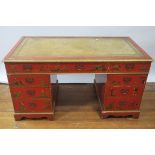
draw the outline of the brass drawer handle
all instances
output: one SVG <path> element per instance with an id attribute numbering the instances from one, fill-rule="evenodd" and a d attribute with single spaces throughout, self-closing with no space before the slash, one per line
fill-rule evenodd
<path id="1" fill-rule="evenodd" d="M 138 88 L 134 88 L 134 92 L 133 95 L 139 94 L 138 93 Z"/>
<path id="2" fill-rule="evenodd" d="M 35 95 L 35 90 L 28 90 L 27 93 L 28 95 L 33 96 Z"/>
<path id="3" fill-rule="evenodd" d="M 77 71 L 80 71 L 85 68 L 84 67 L 83 65 L 76 65 L 75 67 Z"/>
<path id="4" fill-rule="evenodd" d="M 127 84 L 130 82 L 131 82 L 131 78 L 125 77 L 127 78 L 123 78 L 124 83 Z"/>
<path id="5" fill-rule="evenodd" d="M 21 97 L 21 92 L 16 92 L 11 95 L 16 98 Z"/>
<path id="6" fill-rule="evenodd" d="M 23 85 L 22 81 L 15 81 L 10 85 L 15 86 L 23 86 Z"/>
<path id="7" fill-rule="evenodd" d="M 24 70 L 27 71 L 31 71 L 32 69 L 32 65 L 30 64 L 24 64 L 23 67 Z"/>
<path id="8" fill-rule="evenodd" d="M 127 89 L 121 89 L 121 93 L 124 95 L 127 95 L 129 92 L 129 90 Z"/>
<path id="9" fill-rule="evenodd" d="M 33 78 L 26 78 L 25 81 L 26 83 L 31 84 L 35 81 L 34 80 Z"/>
<path id="10" fill-rule="evenodd" d="M 119 64 L 114 65 L 112 66 L 112 70 L 117 71 L 119 71 L 121 67 Z"/>
<path id="11" fill-rule="evenodd" d="M 95 67 L 95 71 L 102 71 L 103 69 L 104 68 L 100 65 Z"/>
<path id="12" fill-rule="evenodd" d="M 126 64 L 125 67 L 128 71 L 130 71 L 134 69 L 135 65 L 136 64 Z"/>

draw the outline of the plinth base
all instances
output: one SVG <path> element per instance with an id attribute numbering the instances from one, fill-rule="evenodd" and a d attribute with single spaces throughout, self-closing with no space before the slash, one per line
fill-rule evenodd
<path id="1" fill-rule="evenodd" d="M 23 113 L 17 114 L 19 113 L 15 113 L 14 116 L 15 120 L 18 121 L 19 121 L 25 118 L 33 119 L 37 119 L 46 118 L 51 121 L 55 120 L 54 119 L 54 114 L 52 113 L 47 113 L 49 114 L 45 113 L 37 114 L 39 113 L 35 114 L 33 113 L 34 114 L 30 113 L 22 114 Z"/>
<path id="2" fill-rule="evenodd" d="M 140 112 L 141 111 L 101 111 L 100 114 L 101 118 L 104 119 L 110 117 L 131 117 L 137 119 L 139 118 Z"/>

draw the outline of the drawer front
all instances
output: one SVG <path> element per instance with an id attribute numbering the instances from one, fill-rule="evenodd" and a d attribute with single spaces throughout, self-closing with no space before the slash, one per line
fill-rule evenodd
<path id="1" fill-rule="evenodd" d="M 111 63 L 106 62 L 104 63 L 22 63 L 7 63 L 6 65 L 6 69 L 8 73 L 48 73 L 46 72 L 55 73 L 79 73 L 77 72 L 82 73 L 80 72 L 87 73 L 120 73 L 127 73 L 131 72 L 135 73 L 140 72 L 138 73 L 149 72 L 150 64 L 151 63 L 139 63 L 141 62 L 133 63 L 125 63 L 127 62 L 121 63 L 115 63 L 111 62 Z"/>
<path id="2" fill-rule="evenodd" d="M 21 100 L 17 99 L 13 99 L 13 101 L 15 112 L 19 113 L 32 112 L 51 112 L 52 110 L 52 104 L 51 99 L 27 99 Z"/>
<path id="3" fill-rule="evenodd" d="M 10 91 L 11 91 L 12 98 L 50 98 L 51 96 L 51 88 L 37 87 L 39 88 L 27 87 L 10 87 Z"/>
<path id="4" fill-rule="evenodd" d="M 115 73 L 120 72 L 124 72 L 122 73 L 127 72 L 127 73 L 131 72 L 137 72 L 135 73 L 140 72 L 149 72 L 150 67 L 151 63 L 137 62 L 138 63 L 132 62 L 116 63 L 116 62 L 114 63 L 109 63 L 109 72 L 117 72 Z"/>
<path id="5" fill-rule="evenodd" d="M 123 98 L 116 98 L 118 99 L 110 98 L 107 100 L 105 98 L 103 108 L 105 109 L 103 110 L 109 111 L 113 111 L 113 110 L 117 111 L 122 110 L 139 110 L 140 106 L 141 100 L 140 98 L 136 99 L 137 98 L 125 98 L 121 97 Z"/>
<path id="6" fill-rule="evenodd" d="M 112 86 L 132 86 L 134 85 L 143 86 L 141 87 L 145 86 L 147 78 L 147 75 L 108 75 L 107 81 L 107 85 Z"/>
<path id="7" fill-rule="evenodd" d="M 64 73 L 85 72 L 106 72 L 109 70 L 105 67 L 107 67 L 107 64 L 99 63 L 43 63 L 45 64 L 38 63 L 40 64 L 35 63 L 31 64 L 26 63 L 24 64 L 6 64 L 6 68 L 8 73 L 33 73 L 31 72 L 38 73 L 50 72 L 57 73 Z"/>
<path id="8" fill-rule="evenodd" d="M 50 87 L 50 76 L 48 75 L 8 75 L 9 86 L 10 85 L 11 87 L 15 87 L 30 86 L 41 87 L 43 86 Z"/>
<path id="9" fill-rule="evenodd" d="M 144 87 L 139 87 L 133 86 L 135 87 L 129 87 L 126 86 L 122 87 L 106 87 L 105 94 L 104 93 L 105 98 L 111 98 L 126 97 L 136 97 L 134 98 L 141 97 L 143 95 Z"/>

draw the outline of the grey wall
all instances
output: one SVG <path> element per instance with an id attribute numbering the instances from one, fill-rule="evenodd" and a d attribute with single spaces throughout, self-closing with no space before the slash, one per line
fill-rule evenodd
<path id="1" fill-rule="evenodd" d="M 26 36 L 30 35 L 31 37 L 32 35 L 39 36 L 43 35 L 46 36 L 53 36 L 51 35 L 58 36 L 109 36 L 129 36 L 134 40 L 145 50 L 146 50 L 149 55 L 153 57 L 154 61 L 155 59 L 155 27 L 0 27 L 0 59 L 1 61 L 8 52 L 13 45 L 17 42 L 20 37 L 24 35 Z M 94 75 L 87 74 L 85 75 L 60 75 L 58 76 L 59 82 L 64 83 L 73 83 L 71 82 L 88 83 L 93 82 Z M 2 62 L 0 64 L 0 82 L 7 82 L 7 80 L 4 66 Z M 155 82 L 155 63 L 153 63 L 151 69 L 148 79 L 149 82 Z"/>

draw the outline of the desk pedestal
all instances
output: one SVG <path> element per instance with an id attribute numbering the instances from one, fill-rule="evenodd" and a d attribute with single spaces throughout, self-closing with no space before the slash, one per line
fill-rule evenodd
<path id="1" fill-rule="evenodd" d="M 58 85 L 58 81 L 56 75 L 52 75 L 50 81 L 50 75 L 36 74 L 37 75 L 25 74 L 21 74 L 19 75 L 8 75 L 8 77 L 13 104 L 15 112 L 14 116 L 16 121 L 18 121 L 24 118 L 46 118 L 50 120 L 54 120 L 54 111 L 56 99 Z"/>
<path id="2" fill-rule="evenodd" d="M 143 74 L 137 75 L 116 74 L 114 75 L 96 75 L 95 78 L 95 86 L 98 98 L 100 105 L 100 112 L 101 118 L 106 118 L 111 116 L 120 117 L 132 116 L 134 118 L 138 118 L 140 113 L 140 111 L 139 111 L 143 93 L 145 86 L 147 75 Z"/>

